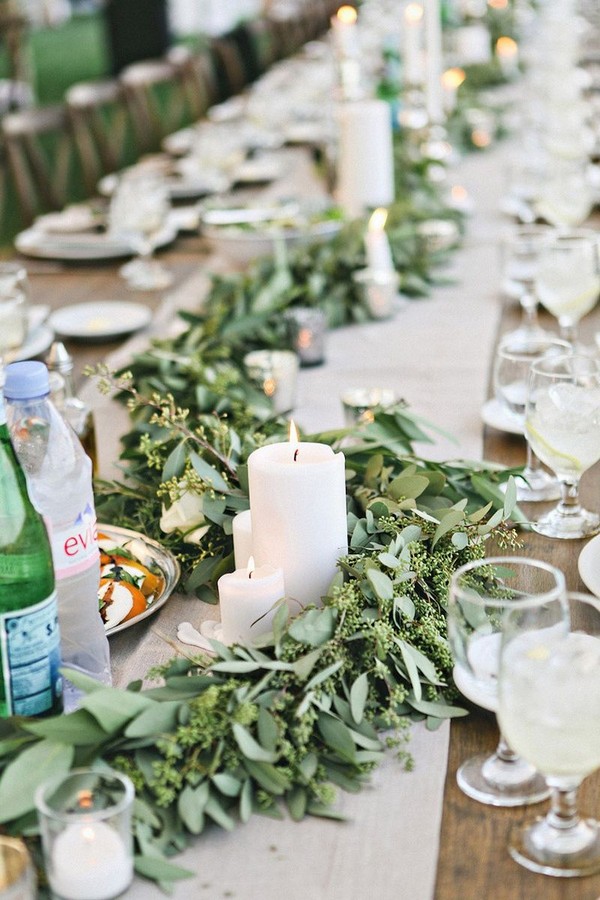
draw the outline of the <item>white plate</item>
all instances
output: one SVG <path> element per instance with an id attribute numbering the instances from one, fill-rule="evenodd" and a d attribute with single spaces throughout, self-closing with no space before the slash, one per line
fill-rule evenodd
<path id="1" fill-rule="evenodd" d="M 588 590 L 600 598 L 600 534 L 590 540 L 583 548 L 578 559 L 578 568 L 580 576 Z"/>
<path id="2" fill-rule="evenodd" d="M 202 233 L 211 243 L 217 252 L 222 252 L 239 264 L 246 264 L 257 258 L 273 254 L 276 241 L 282 241 L 288 246 L 322 242 L 332 238 L 339 232 L 343 223 L 337 220 L 326 220 L 309 225 L 305 228 L 279 228 L 266 225 L 265 228 L 248 229 L 232 226 L 203 225 Z"/>
<path id="3" fill-rule="evenodd" d="M 524 430 L 522 424 L 495 398 L 487 401 L 482 408 L 481 413 L 484 423 L 500 431 L 513 434 L 524 435 Z"/>
<path id="4" fill-rule="evenodd" d="M 36 258 L 59 259 L 70 261 L 93 261 L 114 259 L 133 255 L 134 251 L 128 242 L 117 236 L 104 233 L 49 234 L 33 227 L 18 234 L 15 240 L 15 246 L 20 253 Z M 160 248 L 173 241 L 177 233 L 173 225 L 167 223 L 156 238 L 155 245 Z"/>
<path id="5" fill-rule="evenodd" d="M 38 217 L 35 222 L 35 227 L 47 233 L 68 234 L 91 231 L 97 228 L 100 223 L 100 217 L 87 205 L 71 205 L 61 211 L 46 214 Z"/>
<path id="6" fill-rule="evenodd" d="M 141 304 L 122 301 L 101 301 L 73 305 L 56 311 L 50 317 L 50 323 L 57 333 L 68 338 L 90 341 L 100 341 L 125 336 L 146 326 L 152 317 L 151 309 Z"/>
<path id="7" fill-rule="evenodd" d="M 205 176 L 201 173 L 196 176 L 164 176 L 171 201 L 191 200 L 228 190 L 231 184 L 230 178 L 221 174 L 215 175 L 208 172 Z M 98 187 L 99 192 L 104 196 L 109 197 L 115 191 L 119 177 L 115 174 L 109 174 L 100 180 Z"/>

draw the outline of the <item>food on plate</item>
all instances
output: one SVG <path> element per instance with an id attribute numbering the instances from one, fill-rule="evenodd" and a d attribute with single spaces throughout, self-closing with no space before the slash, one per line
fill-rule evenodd
<path id="1" fill-rule="evenodd" d="M 123 540 L 121 544 L 105 533 L 99 531 L 98 538 L 100 553 L 100 580 L 98 593 L 100 613 L 106 629 L 111 629 L 122 622 L 131 620 L 146 611 L 151 604 L 159 597 L 165 588 L 165 577 L 159 567 L 147 559 L 148 551 L 143 542 L 137 538 Z"/>

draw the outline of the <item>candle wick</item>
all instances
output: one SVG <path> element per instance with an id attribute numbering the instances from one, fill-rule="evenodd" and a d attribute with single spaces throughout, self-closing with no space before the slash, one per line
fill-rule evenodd
<path id="1" fill-rule="evenodd" d="M 299 448 L 296 448 L 294 452 L 293 459 L 294 462 L 298 461 L 297 460 L 298 455 L 299 451 Z"/>
<path id="2" fill-rule="evenodd" d="M 253 570 L 250 570 L 248 573 L 248 578 L 251 579 L 253 574 Z"/>

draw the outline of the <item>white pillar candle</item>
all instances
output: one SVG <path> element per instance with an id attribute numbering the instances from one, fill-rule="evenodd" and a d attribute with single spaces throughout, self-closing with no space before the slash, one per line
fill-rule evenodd
<path id="1" fill-rule="evenodd" d="M 353 58 L 359 56 L 359 51 L 357 21 L 357 13 L 355 8 L 348 5 L 344 5 L 339 8 L 335 16 L 331 17 L 331 24 L 334 49 L 337 58 L 342 59 Z"/>
<path id="2" fill-rule="evenodd" d="M 429 121 L 434 124 L 444 122 L 443 96 L 441 80 L 442 70 L 442 42 L 441 13 L 439 0 L 424 0 L 425 20 L 426 74 L 426 104 Z"/>
<path id="3" fill-rule="evenodd" d="M 232 526 L 235 570 L 242 569 L 254 554 L 252 543 L 252 523 L 250 510 L 246 510 L 237 514 L 232 521 Z"/>
<path id="4" fill-rule="evenodd" d="M 424 14 L 423 7 L 420 3 L 409 3 L 404 10 L 402 36 L 403 34 L 403 59 L 404 83 L 411 85 L 421 85 L 424 77 L 423 68 L 423 18 Z"/>
<path id="5" fill-rule="evenodd" d="M 223 642 L 227 644 L 237 643 L 252 644 L 255 639 L 272 630 L 272 622 L 277 610 L 276 603 L 285 597 L 283 570 L 266 564 L 255 568 L 249 563 L 247 567 L 221 576 L 217 584 L 220 604 L 222 635 Z"/>
<path id="6" fill-rule="evenodd" d="M 496 56 L 503 74 L 508 78 L 514 77 L 518 73 L 519 67 L 519 54 L 517 42 L 508 36 L 500 36 L 496 42 L 495 49 Z"/>
<path id="7" fill-rule="evenodd" d="M 456 107 L 458 87 L 465 81 L 466 75 L 464 70 L 458 67 L 454 67 L 446 70 L 442 75 L 441 80 L 443 99 L 444 112 L 448 115 L 453 112 Z"/>
<path id="8" fill-rule="evenodd" d="M 384 229 L 387 219 L 387 210 L 380 207 L 375 210 L 370 218 L 365 236 L 365 245 L 368 268 L 378 272 L 387 272 L 394 271 L 392 256 L 389 241 Z"/>
<path id="9" fill-rule="evenodd" d="M 337 199 L 339 203 L 350 216 L 360 216 L 366 209 L 381 206 L 388 206 L 395 200 L 391 112 L 389 105 L 383 100 L 368 99 L 340 104 L 337 117 L 338 132 Z"/>
<path id="10" fill-rule="evenodd" d="M 491 43 L 490 34 L 485 24 L 474 24 L 457 28 L 454 33 L 455 49 L 455 55 L 462 65 L 487 64 L 491 59 Z"/>
<path id="11" fill-rule="evenodd" d="M 52 848 L 49 872 L 50 885 L 53 892 L 66 900 L 109 900 L 118 896 L 128 887 L 133 877 L 133 860 L 118 832 L 104 822 L 83 822 L 69 825 L 57 836 Z"/>
<path id="12" fill-rule="evenodd" d="M 309 603 L 319 604 L 337 571 L 337 560 L 348 552 L 344 456 L 325 444 L 289 441 L 267 445 L 254 451 L 248 459 L 248 469 L 254 552 L 256 563 L 262 565 L 268 563 L 282 567 L 290 609 L 294 614 Z"/>

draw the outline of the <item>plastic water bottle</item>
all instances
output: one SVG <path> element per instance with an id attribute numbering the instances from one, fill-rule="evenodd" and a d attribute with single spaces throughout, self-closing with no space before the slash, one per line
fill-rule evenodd
<path id="1" fill-rule="evenodd" d="M 44 363 L 27 361 L 10 364 L 6 369 L 5 391 L 7 419 L 13 445 L 25 472 L 32 502 L 45 519 L 50 535 L 57 585 L 62 661 L 66 666 L 80 671 L 106 684 L 111 683 L 108 642 L 98 608 L 99 557 L 90 460 L 74 432 L 50 401 L 48 371 Z M 67 679 L 63 698 L 66 712 L 76 707 L 80 695 Z"/>
<path id="2" fill-rule="evenodd" d="M 10 441 L 2 396 L 0 391 L 0 717 L 15 715 L 33 716 L 60 712 L 62 708 L 62 680 L 60 674 L 60 647 L 56 592 L 50 544 L 43 520 L 30 501 L 25 476 Z"/>

